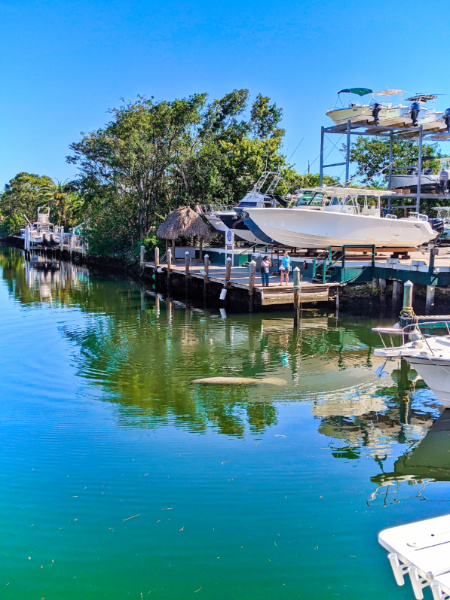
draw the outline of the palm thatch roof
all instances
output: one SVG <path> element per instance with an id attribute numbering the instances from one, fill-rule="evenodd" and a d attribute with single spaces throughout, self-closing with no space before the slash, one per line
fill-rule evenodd
<path id="1" fill-rule="evenodd" d="M 188 207 L 181 207 L 170 213 L 164 222 L 160 226 L 157 231 L 157 236 L 164 239 L 170 239 L 174 240 L 180 237 L 187 237 L 194 236 L 203 239 L 210 239 L 212 235 L 209 228 L 202 219 L 195 211 Z"/>

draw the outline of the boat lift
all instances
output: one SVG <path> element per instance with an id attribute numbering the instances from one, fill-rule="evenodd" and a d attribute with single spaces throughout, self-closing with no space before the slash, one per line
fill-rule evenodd
<path id="1" fill-rule="evenodd" d="M 389 209 L 393 198 L 416 198 L 415 212 L 420 212 L 421 198 L 432 198 L 438 200 L 448 199 L 448 195 L 430 194 L 421 194 L 421 181 L 423 156 L 422 147 L 424 141 L 450 141 L 450 133 L 443 123 L 435 122 L 425 123 L 414 128 L 411 121 L 406 115 L 384 120 L 384 125 L 374 125 L 374 118 L 363 115 L 352 118 L 344 123 L 328 127 L 321 126 L 319 185 L 323 185 L 324 170 L 332 167 L 345 166 L 345 179 L 344 186 L 348 186 L 350 181 L 350 162 L 351 136 L 368 136 L 380 137 L 384 139 L 389 139 L 389 159 L 388 190 L 392 190 L 391 186 L 393 163 L 393 146 L 394 138 L 418 140 L 418 162 L 417 166 L 418 176 L 417 194 L 391 193 L 387 192 L 384 197 L 388 200 Z M 346 159 L 342 162 L 324 164 L 324 143 L 326 134 L 333 134 L 346 135 Z"/>

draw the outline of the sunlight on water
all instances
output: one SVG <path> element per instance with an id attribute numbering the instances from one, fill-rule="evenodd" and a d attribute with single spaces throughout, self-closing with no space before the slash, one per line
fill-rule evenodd
<path id="1" fill-rule="evenodd" d="M 219 599 L 326 598 L 369 599 L 411 597 L 410 591 L 396 586 L 376 537 L 379 529 L 448 512 L 450 468 L 444 448 L 449 434 L 431 428 L 442 408 L 417 375 L 400 363 L 385 364 L 372 353 L 379 340 L 369 329 L 379 322 L 308 312 L 296 333 L 289 314 L 233 315 L 221 318 L 218 312 L 186 308 L 181 304 L 145 291 L 130 280 L 96 275 L 83 267 L 65 264 L 53 272 L 31 268 L 18 250 L 0 249 L 0 267 L 1 461 L 1 598 L 18 600 L 39 599 L 209 598 Z M 194 379 L 221 376 L 283 379 L 286 385 L 218 386 L 190 385 Z"/>

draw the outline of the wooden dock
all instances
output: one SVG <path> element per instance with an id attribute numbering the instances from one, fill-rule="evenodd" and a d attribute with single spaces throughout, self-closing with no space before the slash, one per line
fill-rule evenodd
<path id="1" fill-rule="evenodd" d="M 142 263 L 142 271 L 145 278 L 150 278 L 154 281 L 156 289 L 177 293 L 187 299 L 203 299 L 205 304 L 223 306 L 230 310 L 271 310 L 293 308 L 296 302 L 296 292 L 298 296 L 298 302 L 302 305 L 314 305 L 318 303 L 326 303 L 333 297 L 339 284 L 331 283 L 321 284 L 301 281 L 296 291 L 293 282 L 281 285 L 277 276 L 271 275 L 268 287 L 263 287 L 260 282 L 260 274 L 255 272 L 255 266 L 243 266 L 231 266 L 231 259 L 226 266 L 213 265 L 186 258 L 184 262 L 171 260 L 160 263 L 155 261 Z"/>

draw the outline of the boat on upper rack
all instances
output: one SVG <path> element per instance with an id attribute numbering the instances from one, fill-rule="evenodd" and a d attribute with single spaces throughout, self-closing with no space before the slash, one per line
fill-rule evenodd
<path id="1" fill-rule="evenodd" d="M 388 359 L 397 358 L 404 358 L 419 374 L 445 408 L 450 408 L 450 331 L 446 322 L 442 322 L 447 328 L 448 334 L 440 336 L 426 334 L 425 330 L 435 323 L 429 322 L 415 323 L 402 328 L 399 326 L 374 328 L 373 331 L 379 333 L 384 347 L 373 350 L 374 354 Z M 393 339 L 401 335 L 401 344 L 396 346 Z M 437 319 L 436 323 L 442 323 Z"/>
<path id="2" fill-rule="evenodd" d="M 330 247 L 341 247 L 346 244 L 361 245 L 373 245 L 379 248 L 392 248 L 413 249 L 430 242 L 439 236 L 439 232 L 432 228 L 426 215 L 415 213 L 406 218 L 398 218 L 394 215 L 381 216 L 380 198 L 386 191 L 351 188 L 324 187 L 315 190 L 323 195 L 316 205 L 302 204 L 303 198 L 292 208 L 246 208 L 245 213 L 265 235 L 280 245 L 294 248 L 315 249 L 324 249 Z"/>
<path id="3" fill-rule="evenodd" d="M 348 122 L 380 126 L 396 126 L 417 127 L 421 125 L 428 130 L 450 132 L 450 107 L 444 111 L 436 111 L 435 106 L 437 94 L 416 94 L 403 101 L 404 90 L 388 89 L 374 92 L 368 88 L 345 88 L 338 93 L 339 102 L 343 105 L 328 110 L 326 114 L 333 120 L 336 125 L 342 125 Z M 343 104 L 340 94 L 349 94 L 349 101 L 347 106 Z M 371 99 L 365 102 L 361 99 L 370 95 Z M 432 109 L 425 105 L 429 102 L 433 102 Z"/>
<path id="4" fill-rule="evenodd" d="M 404 111 L 409 109 L 408 105 L 402 103 L 403 90 L 388 89 L 375 92 L 368 88 L 346 88 L 338 92 L 338 98 L 342 105 L 328 110 L 326 115 L 332 119 L 336 125 L 344 124 L 357 118 L 373 120 L 375 125 L 380 121 L 394 118 L 399 116 Z M 347 106 L 342 103 L 341 94 L 349 94 L 349 99 Z M 370 95 L 371 99 L 366 102 L 357 99 L 361 99 Z"/>
<path id="5" fill-rule="evenodd" d="M 276 172 L 265 171 L 261 176 L 253 187 L 242 199 L 238 205 L 229 210 L 210 210 L 203 213 L 206 218 L 215 229 L 225 233 L 231 231 L 235 234 L 236 238 L 247 242 L 252 245 L 259 245 L 268 244 L 267 240 L 261 238 L 250 230 L 241 218 L 242 212 L 249 208 L 272 208 L 278 206 L 286 206 L 288 201 L 273 192 L 281 179 L 281 175 Z"/>

